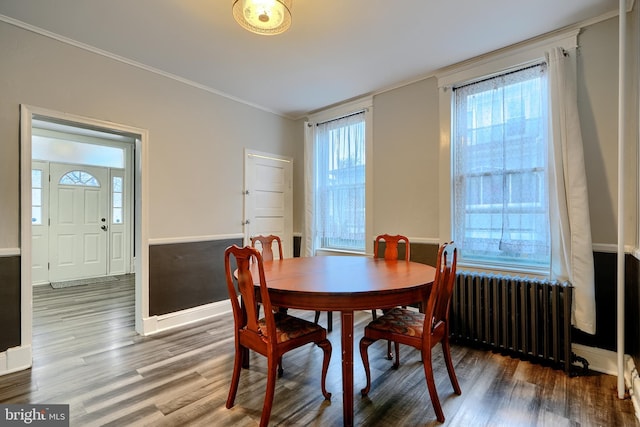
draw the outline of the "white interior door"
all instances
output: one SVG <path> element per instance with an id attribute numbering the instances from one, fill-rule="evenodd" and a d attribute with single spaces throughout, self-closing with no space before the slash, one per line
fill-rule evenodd
<path id="1" fill-rule="evenodd" d="M 293 256 L 293 242 L 292 219 L 293 215 L 292 190 L 292 159 L 275 155 L 246 150 L 245 155 L 245 219 L 244 224 L 245 244 L 249 244 L 249 237 L 256 235 L 264 235 L 273 234 L 280 236 L 283 246 L 283 255 L 288 258 Z"/>
<path id="2" fill-rule="evenodd" d="M 109 224 L 108 219 L 108 168 L 52 163 L 50 167 L 50 199 L 49 260 L 50 264 L 49 279 L 53 282 L 74 279 L 104 276 L 107 272 L 107 236 Z"/>

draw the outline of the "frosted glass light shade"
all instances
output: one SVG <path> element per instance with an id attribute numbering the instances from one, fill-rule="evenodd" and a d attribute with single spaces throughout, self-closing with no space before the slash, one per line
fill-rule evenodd
<path id="1" fill-rule="evenodd" d="M 244 28 L 254 33 L 268 35 L 272 35 L 279 34 L 287 30 L 291 24 L 291 8 L 292 0 L 234 0 L 232 9 L 234 17 L 239 24 Z"/>

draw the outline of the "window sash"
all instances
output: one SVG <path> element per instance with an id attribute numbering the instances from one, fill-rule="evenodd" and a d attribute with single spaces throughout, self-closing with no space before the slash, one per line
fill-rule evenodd
<path id="1" fill-rule="evenodd" d="M 342 118 L 319 124 L 316 131 L 316 203 L 318 214 L 316 218 L 316 227 L 320 244 L 323 248 L 330 249 L 348 250 L 365 252 L 365 205 L 366 199 L 365 116 L 363 111 Z"/>
<path id="2" fill-rule="evenodd" d="M 541 64 L 456 88 L 454 93 L 455 115 L 453 162 L 454 188 L 453 218 L 454 238 L 464 249 L 461 260 L 505 263 L 515 265 L 548 266 L 550 253 L 548 205 L 547 150 L 547 106 L 546 65 Z"/>

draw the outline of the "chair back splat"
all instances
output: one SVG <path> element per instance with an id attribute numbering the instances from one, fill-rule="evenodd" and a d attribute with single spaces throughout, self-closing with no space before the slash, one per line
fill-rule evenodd
<path id="1" fill-rule="evenodd" d="M 232 378 L 226 408 L 232 408 L 238 389 L 241 368 L 248 368 L 248 353 L 251 349 L 267 358 L 267 383 L 260 425 L 264 427 L 268 425 L 274 397 L 276 374 L 282 375 L 282 370 L 278 371 L 278 365 L 281 365 L 282 357 L 286 352 L 310 343 L 316 343 L 324 352 L 321 377 L 321 389 L 325 399 L 330 399 L 331 395 L 326 389 L 326 377 L 331 355 L 331 344 L 326 338 L 326 330 L 311 322 L 289 315 L 284 312 L 273 312 L 264 271 L 263 258 L 258 250 L 248 246 L 243 248 L 233 245 L 225 250 L 224 261 L 226 281 L 234 318 L 235 351 Z M 258 302 L 264 306 L 264 318 L 258 319 Z M 260 281 L 256 283 L 252 274 L 256 269 Z M 232 268 L 232 257 L 236 267 L 235 273 Z M 259 292 L 255 288 L 259 282 Z"/>
<path id="2" fill-rule="evenodd" d="M 252 247 L 256 247 L 256 243 L 259 242 L 262 250 L 263 261 L 271 261 L 274 259 L 273 242 L 275 241 L 278 249 L 279 259 L 284 259 L 283 254 L 282 243 L 280 237 L 272 234 L 267 236 L 260 235 L 254 236 L 250 238 Z"/>
<path id="3" fill-rule="evenodd" d="M 410 243 L 408 238 L 404 236 L 400 235 L 395 235 L 383 234 L 377 236 L 374 242 L 374 257 L 377 258 L 379 253 L 379 243 L 384 241 L 385 245 L 384 258 L 388 260 L 397 260 L 399 257 L 399 251 L 398 247 L 400 242 L 404 242 L 405 246 L 405 260 L 410 261 Z"/>

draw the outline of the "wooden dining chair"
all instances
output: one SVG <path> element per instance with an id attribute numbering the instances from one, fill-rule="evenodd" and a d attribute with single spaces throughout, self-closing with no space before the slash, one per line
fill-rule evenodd
<path id="1" fill-rule="evenodd" d="M 376 237 L 374 243 L 374 256 L 376 259 L 379 255 L 379 247 L 381 242 L 385 242 L 384 258 L 388 260 L 397 260 L 399 257 L 399 243 L 404 241 L 404 259 L 408 261 L 410 260 L 410 243 L 407 237 L 400 235 L 381 234 Z"/>
<path id="2" fill-rule="evenodd" d="M 284 259 L 283 255 L 282 244 L 280 237 L 276 235 L 271 234 L 266 236 L 264 235 L 258 235 L 250 237 L 251 246 L 258 249 L 258 243 L 261 250 L 261 254 L 264 261 L 270 261 L 274 260 L 274 255 L 273 246 L 275 241 L 277 246 L 279 257 L 278 259 Z M 286 313 L 286 308 L 274 307 L 274 310 L 279 311 L 285 311 Z M 258 315 L 260 310 L 260 305 L 258 302 Z"/>
<path id="3" fill-rule="evenodd" d="M 384 242 L 385 245 L 383 257 L 387 260 L 397 260 L 399 257 L 399 243 L 404 241 L 404 259 L 409 262 L 410 258 L 410 243 L 407 237 L 400 235 L 381 234 L 376 237 L 374 243 L 374 258 L 378 258 L 380 256 L 379 251 L 380 242 Z M 375 320 L 377 316 L 377 310 L 373 308 L 372 313 L 373 319 Z"/>
<path id="4" fill-rule="evenodd" d="M 396 235 L 383 234 L 376 236 L 374 243 L 374 258 L 378 258 L 379 256 L 380 243 L 384 243 L 384 252 L 383 257 L 387 260 L 397 260 L 399 257 L 399 243 L 404 241 L 404 259 L 409 262 L 410 258 L 410 243 L 408 238 L 402 235 Z M 391 347 L 391 341 L 388 341 L 387 346 L 387 358 L 391 361 L 393 358 L 393 353 Z M 377 309 L 372 309 L 372 316 L 374 320 L 377 318 Z M 395 349 L 396 355 L 399 351 L 399 347 L 396 342 Z"/>
<path id="5" fill-rule="evenodd" d="M 267 427 L 269 420 L 274 396 L 277 367 L 286 352 L 313 342 L 324 351 L 321 379 L 321 390 L 326 400 L 330 399 L 331 395 L 326 389 L 326 376 L 331 356 L 332 347 L 326 336 L 326 330 L 311 322 L 280 312 L 274 312 L 272 308 L 264 272 L 262 256 L 258 250 L 248 246 L 243 248 L 233 245 L 225 250 L 224 261 L 226 280 L 234 317 L 235 352 L 232 379 L 225 408 L 233 407 L 238 387 L 243 362 L 250 349 L 267 357 L 267 384 L 260 424 L 261 427 Z M 264 309 L 264 318 L 258 319 L 254 281 L 250 269 L 250 262 L 257 262 L 259 277 L 259 293 Z M 237 266 L 237 290 L 231 265 L 232 256 Z"/>
<path id="6" fill-rule="evenodd" d="M 449 309 L 455 278 L 457 259 L 457 249 L 454 242 L 444 244 L 439 248 L 435 279 L 430 292 L 424 313 L 400 307 L 391 309 L 382 316 L 368 324 L 365 328 L 363 337 L 360 342 L 360 351 L 366 375 L 366 387 L 361 390 L 361 394 L 365 396 L 369 393 L 371 384 L 370 369 L 367 349 L 371 344 L 380 339 L 385 339 L 398 343 L 411 346 L 421 351 L 425 376 L 429 393 L 438 420 L 443 423 L 445 419 L 435 385 L 432 363 L 432 349 L 437 343 L 441 343 L 446 366 L 451 383 L 456 394 L 461 395 L 461 390 L 454 369 L 450 351 L 449 334 Z M 399 352 L 396 351 L 396 358 L 393 368 L 399 368 Z"/>
<path id="7" fill-rule="evenodd" d="M 273 242 L 275 241 L 277 245 L 279 255 L 279 259 L 284 259 L 283 254 L 282 243 L 280 237 L 276 235 L 271 234 L 266 236 L 262 235 L 257 235 L 250 238 L 252 248 L 253 247 L 257 247 L 257 243 L 260 243 L 260 247 L 263 261 L 271 261 L 274 259 Z"/>

